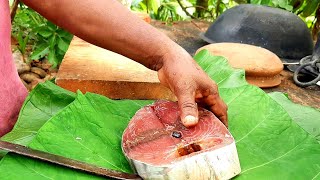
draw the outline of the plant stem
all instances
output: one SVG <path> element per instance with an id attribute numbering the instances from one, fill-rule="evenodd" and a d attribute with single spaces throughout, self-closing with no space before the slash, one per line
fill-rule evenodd
<path id="1" fill-rule="evenodd" d="M 214 16 L 211 11 L 210 11 L 204 7 L 196 5 L 192 6 L 188 6 L 184 8 L 186 9 L 191 8 L 195 8 L 202 9 L 209 13 L 213 20 L 214 18 Z"/>
<path id="2" fill-rule="evenodd" d="M 208 8 L 208 0 L 196 0 L 196 4 L 198 7 L 196 8 L 197 16 L 198 17 L 205 17 L 205 12 Z M 204 8 L 199 8 L 199 7 L 203 7 Z"/>
<path id="3" fill-rule="evenodd" d="M 221 2 L 221 0 L 217 0 L 216 9 L 215 8 L 216 12 L 216 19 L 219 15 L 219 10 Z"/>
<path id="4" fill-rule="evenodd" d="M 177 0 L 178 3 L 184 12 L 193 19 L 196 19 L 196 17 L 195 17 L 189 13 L 186 9 L 182 4 L 180 0 Z"/>
<path id="5" fill-rule="evenodd" d="M 12 7 L 11 14 L 10 12 L 11 19 L 11 23 L 12 23 L 16 14 L 16 12 L 18 8 L 19 0 L 14 0 Z"/>
<path id="6" fill-rule="evenodd" d="M 318 5 L 315 15 L 316 21 L 312 29 L 312 35 L 314 40 L 317 40 L 317 34 L 319 33 L 320 27 L 320 5 Z"/>

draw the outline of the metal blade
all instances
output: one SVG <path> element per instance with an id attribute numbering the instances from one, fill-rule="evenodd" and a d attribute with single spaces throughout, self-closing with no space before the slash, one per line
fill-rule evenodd
<path id="1" fill-rule="evenodd" d="M 130 179 L 141 180 L 141 179 L 138 175 L 134 174 L 130 174 L 100 167 L 90 164 L 60 156 L 40 151 L 31 149 L 24 146 L 3 141 L 0 140 L 0 149 L 1 149 L 21 155 L 50 162 L 56 164 L 75 169 L 80 170 L 91 173 L 97 175 L 118 179 Z"/>

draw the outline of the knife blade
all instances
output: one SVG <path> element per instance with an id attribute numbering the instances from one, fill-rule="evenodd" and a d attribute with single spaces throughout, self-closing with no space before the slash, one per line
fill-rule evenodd
<path id="1" fill-rule="evenodd" d="M 37 150 L 32 149 L 24 146 L 0 140 L 0 149 L 21 155 L 40 160 L 49 162 L 70 168 L 77 169 L 75 170 L 80 170 L 93 174 L 106 177 L 117 179 L 118 179 L 141 180 L 141 176 L 140 178 L 137 174 L 131 174 L 108 169 L 94 165 L 61 156 L 52 154 L 45 152 Z"/>

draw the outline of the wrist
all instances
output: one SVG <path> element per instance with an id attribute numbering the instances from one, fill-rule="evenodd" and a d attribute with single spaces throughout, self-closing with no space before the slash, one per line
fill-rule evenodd
<path id="1" fill-rule="evenodd" d="M 191 58 L 192 59 L 190 55 L 187 51 L 177 44 L 173 42 L 173 44 L 164 46 L 164 47 L 165 48 L 161 49 L 160 54 L 157 58 L 153 59 L 152 63 L 153 62 L 154 62 L 151 69 L 155 70 L 156 71 L 160 70 L 162 67 L 175 62 L 176 61 L 186 60 Z"/>

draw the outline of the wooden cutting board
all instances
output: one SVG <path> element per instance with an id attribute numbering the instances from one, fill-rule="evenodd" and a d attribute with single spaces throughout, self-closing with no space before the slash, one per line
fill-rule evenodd
<path id="1" fill-rule="evenodd" d="M 75 92 L 79 89 L 82 93 L 91 92 L 103 95 L 113 99 L 170 99 L 174 101 L 175 97 L 168 88 L 161 85 L 158 79 L 157 72 L 153 71 L 134 61 L 123 56 L 93 45 L 84 41 L 77 37 L 74 37 L 63 60 L 56 78 L 57 85 L 68 90 Z"/>

